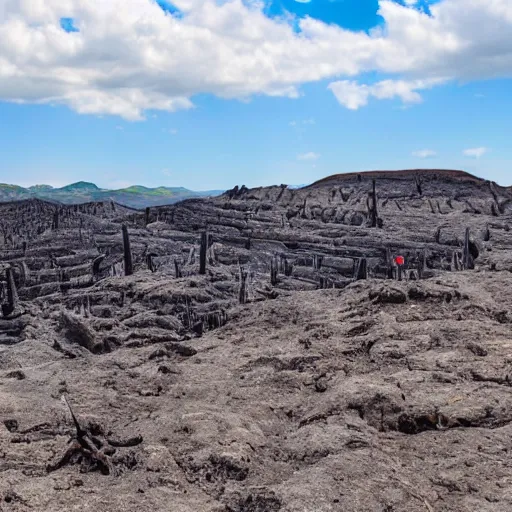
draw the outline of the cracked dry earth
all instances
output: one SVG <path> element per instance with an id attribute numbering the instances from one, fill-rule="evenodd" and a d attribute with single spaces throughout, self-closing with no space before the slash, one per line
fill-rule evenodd
<path id="1" fill-rule="evenodd" d="M 392 238 L 406 248 L 422 242 L 429 251 L 427 279 L 400 282 L 380 277 L 375 269 L 368 280 L 355 281 L 338 269 L 339 288 L 314 290 L 303 279 L 312 273 L 306 262 L 300 266 L 300 245 L 286 254 L 297 261 L 293 276 L 281 276 L 272 299 L 258 300 L 252 291 L 249 304 L 237 304 L 236 269 L 229 260 L 231 252 L 247 256 L 247 249 L 230 246 L 218 230 L 217 254 L 204 277 L 184 264 L 185 276 L 176 280 L 165 264 L 153 273 L 144 268 L 142 257 L 131 277 L 105 276 L 91 283 L 79 282 L 82 255 L 91 251 L 86 242 L 59 260 L 76 279 L 76 287 L 60 289 L 49 277 L 32 284 L 26 274 L 19 287 L 23 315 L 1 321 L 0 376 L 0 511 L 92 512 L 151 511 L 202 512 L 421 512 L 512 511 L 512 313 L 512 264 L 506 224 L 511 215 L 504 206 L 498 220 L 491 212 L 478 214 L 457 209 L 446 215 L 411 206 L 402 198 L 403 216 L 381 209 L 384 226 L 380 231 L 361 226 L 331 224 L 323 228 L 344 230 L 348 243 L 341 251 L 368 252 L 372 269 L 380 264 L 374 252 Z M 108 475 L 77 460 L 51 472 L 47 467 L 61 458 L 76 432 L 69 414 L 60 400 L 65 394 L 80 424 L 98 439 L 143 439 L 136 443 L 112 442 L 111 459 L 117 470 Z M 480 250 L 473 270 L 446 271 L 443 251 L 454 251 L 449 240 L 434 239 L 436 225 L 463 235 L 466 225 L 476 233 L 492 221 L 491 236 L 471 239 Z M 32 238 L 33 253 L 25 254 L 30 271 L 48 277 L 59 273 L 39 262 L 57 233 L 41 232 Z M 260 248 L 252 248 L 253 288 L 263 288 L 270 278 L 262 262 L 274 253 L 260 242 Z M 189 231 L 174 224 L 171 232 L 178 245 L 165 247 L 165 252 L 188 251 Z M 138 240 L 160 236 L 155 252 L 165 239 L 160 221 L 137 232 L 134 251 L 136 257 Z M 200 330 L 186 319 L 191 307 L 207 322 Z M 110 213 L 100 212 L 105 230 L 120 228 Z M 306 218 L 303 225 L 286 226 L 287 233 L 309 233 Z M 211 323 L 207 318 L 222 309 L 227 319 Z M 116 266 L 116 252 L 112 249 L 109 265 Z M 350 237 L 364 241 L 350 247 Z"/>

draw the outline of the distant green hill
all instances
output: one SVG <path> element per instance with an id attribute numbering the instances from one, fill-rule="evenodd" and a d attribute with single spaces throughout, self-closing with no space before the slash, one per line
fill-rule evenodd
<path id="1" fill-rule="evenodd" d="M 200 192 L 192 191 L 182 187 L 162 187 L 152 188 L 136 185 L 127 188 L 116 190 L 100 189 L 96 184 L 81 181 L 59 188 L 54 188 L 48 185 L 37 185 L 26 188 L 20 187 L 16 185 L 0 184 L 0 202 L 12 201 L 31 198 L 37 198 L 69 204 L 74 204 L 95 201 L 103 201 L 110 200 L 134 208 L 144 208 L 148 206 L 155 206 L 175 203 L 189 198 L 221 195 L 225 191 L 217 190 Z"/>

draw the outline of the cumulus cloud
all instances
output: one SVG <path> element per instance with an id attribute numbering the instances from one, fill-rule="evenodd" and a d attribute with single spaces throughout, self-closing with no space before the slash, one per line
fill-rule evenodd
<path id="1" fill-rule="evenodd" d="M 376 83 L 372 85 L 358 84 L 357 82 L 344 80 L 331 83 L 328 87 L 334 94 L 339 103 L 349 109 L 355 110 L 367 105 L 370 97 L 381 99 L 387 99 L 400 98 L 405 104 L 420 103 L 423 97 L 416 91 L 430 88 L 446 80 L 441 78 L 436 79 L 411 81 L 395 80 L 387 80 Z"/>
<path id="2" fill-rule="evenodd" d="M 264 2 L 257 0 L 174 0 L 165 8 L 166 2 L 151 0 L 0 0 L 0 99 L 15 102 L 64 104 L 80 113 L 117 115 L 129 120 L 142 120 L 148 110 L 172 111 L 193 108 L 193 96 L 203 93 L 245 100 L 256 94 L 296 98 L 303 83 L 333 79 L 330 88 L 343 105 L 356 109 L 367 104 L 370 99 L 398 98 L 411 104 L 422 100 L 419 91 L 450 80 L 468 80 L 512 76 L 512 2 L 505 0 L 441 0 L 430 7 L 431 17 L 407 1 L 405 6 L 390 0 L 379 0 L 379 12 L 385 23 L 370 32 L 354 32 L 308 17 L 298 20 L 266 17 Z M 371 85 L 357 83 L 357 75 L 373 71 L 385 74 L 389 79 Z"/>
<path id="3" fill-rule="evenodd" d="M 437 156 L 437 152 L 432 150 L 427 149 L 423 149 L 423 150 L 416 151 L 411 154 L 415 157 L 422 158 L 422 159 L 431 158 Z"/>
<path id="4" fill-rule="evenodd" d="M 309 161 L 313 160 L 317 160 L 321 156 L 317 153 L 313 152 L 306 152 L 308 153 L 303 153 L 298 155 L 297 158 L 299 160 L 309 160 Z"/>
<path id="5" fill-rule="evenodd" d="M 470 157 L 475 158 L 479 158 L 481 157 L 489 151 L 489 149 L 485 147 L 475 147 L 477 148 L 473 148 L 465 149 L 463 152 L 464 155 Z"/>

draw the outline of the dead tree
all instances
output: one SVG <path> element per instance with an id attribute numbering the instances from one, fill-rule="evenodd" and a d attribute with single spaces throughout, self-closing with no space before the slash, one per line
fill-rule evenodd
<path id="1" fill-rule="evenodd" d="M 207 258 L 208 242 L 209 237 L 207 231 L 205 231 L 201 234 L 200 253 L 200 263 L 199 274 L 201 275 L 205 275 L 206 273 L 206 262 Z"/>
<path id="2" fill-rule="evenodd" d="M 292 276 L 293 272 L 294 264 L 293 262 L 289 262 L 287 258 L 285 256 L 284 261 L 284 272 L 286 277 L 288 277 Z"/>
<path id="3" fill-rule="evenodd" d="M 325 289 L 332 288 L 335 286 L 334 285 L 328 277 L 324 276 L 320 276 L 319 279 L 319 289 Z"/>
<path id="4" fill-rule="evenodd" d="M 483 233 L 483 241 L 487 242 L 490 241 L 491 237 L 490 228 L 489 230 L 489 225 L 487 224 L 485 229 Z"/>
<path id="5" fill-rule="evenodd" d="M 366 258 L 360 258 L 355 261 L 354 272 L 354 277 L 353 275 L 354 280 L 366 280 L 368 276 L 368 271 L 367 262 Z"/>
<path id="6" fill-rule="evenodd" d="M 271 260 L 270 281 L 272 286 L 276 286 L 278 283 L 278 264 L 277 259 L 273 256 Z"/>
<path id="7" fill-rule="evenodd" d="M 453 251 L 452 255 L 452 259 L 451 270 L 454 271 L 458 271 L 462 269 L 463 265 L 460 261 L 459 255 L 457 251 Z"/>
<path id="8" fill-rule="evenodd" d="M 157 256 L 155 253 L 148 253 L 146 257 L 146 261 L 148 268 L 151 272 L 155 272 L 156 271 L 156 267 L 154 263 L 153 258 Z"/>
<path id="9" fill-rule="evenodd" d="M 467 228 L 465 233 L 465 237 L 463 253 L 463 262 L 462 260 L 463 270 L 467 270 L 474 267 L 473 266 L 472 256 L 470 252 L 470 228 Z"/>
<path id="10" fill-rule="evenodd" d="M 195 263 L 195 246 L 192 246 L 190 249 L 188 258 L 187 262 L 187 266 L 191 265 L 191 264 Z"/>
<path id="11" fill-rule="evenodd" d="M 116 460 L 111 457 L 116 454 L 117 448 L 122 447 L 135 447 L 142 443 L 144 439 L 140 435 L 124 440 L 110 438 L 104 431 L 100 425 L 91 423 L 84 427 L 77 419 L 64 395 L 62 395 L 61 399 L 70 415 L 75 428 L 75 433 L 72 437 L 71 444 L 62 457 L 55 463 L 46 465 L 46 469 L 48 473 L 55 471 L 69 464 L 81 463 L 83 472 L 99 470 L 105 475 L 118 476 L 118 471 L 114 464 L 123 459 Z"/>
<path id="12" fill-rule="evenodd" d="M 147 226 L 150 222 L 150 208 L 148 207 L 146 207 L 145 212 L 145 224 L 146 228 Z"/>
<path id="13" fill-rule="evenodd" d="M 181 278 L 182 276 L 182 272 L 180 263 L 176 258 L 174 261 L 175 271 L 175 275 L 176 279 Z"/>
<path id="14" fill-rule="evenodd" d="M 92 267 L 93 276 L 95 277 L 99 276 L 100 272 L 100 266 L 106 256 L 105 254 L 101 254 L 93 260 Z"/>
<path id="15" fill-rule="evenodd" d="M 19 299 L 14 278 L 14 275 L 12 267 L 6 268 L 7 288 L 7 304 L 2 304 L 2 312 L 4 317 L 14 316 L 20 313 Z"/>
<path id="16" fill-rule="evenodd" d="M 421 197 L 423 195 L 422 186 L 422 180 L 421 176 L 415 175 L 415 179 L 416 187 L 418 193 Z"/>
<path id="17" fill-rule="evenodd" d="M 313 256 L 313 268 L 316 270 L 320 270 L 322 266 L 323 260 L 323 256 L 322 256 L 315 254 Z"/>
<path id="18" fill-rule="evenodd" d="M 374 178 L 372 181 L 372 192 L 370 192 L 367 201 L 367 206 L 369 211 L 370 223 L 370 227 L 377 227 L 379 223 L 378 222 L 377 200 L 376 191 L 376 181 Z"/>
<path id="19" fill-rule="evenodd" d="M 58 230 L 59 228 L 59 212 L 57 209 L 54 213 L 53 217 L 52 230 Z"/>
<path id="20" fill-rule="evenodd" d="M 392 249 L 388 248 L 386 250 L 386 265 L 387 279 L 393 279 L 394 275 L 393 268 L 393 260 L 391 250 Z"/>
<path id="21" fill-rule="evenodd" d="M 436 230 L 434 237 L 435 243 L 439 244 L 440 243 L 441 229 L 443 228 L 439 227 Z"/>
<path id="22" fill-rule="evenodd" d="M 240 279 L 240 281 L 239 300 L 240 304 L 246 304 L 248 301 L 248 293 L 247 284 L 248 270 L 240 265 L 239 275 Z"/>
<path id="23" fill-rule="evenodd" d="M 124 258 L 124 262 L 125 276 L 129 276 L 133 274 L 133 270 L 132 255 L 129 236 L 128 230 L 126 225 L 122 225 L 123 240 Z"/>
<path id="24" fill-rule="evenodd" d="M 427 249 L 425 248 L 422 253 L 421 262 L 420 260 L 418 271 L 418 275 L 419 279 L 423 279 L 423 278 L 425 274 L 428 269 L 427 264 Z"/>

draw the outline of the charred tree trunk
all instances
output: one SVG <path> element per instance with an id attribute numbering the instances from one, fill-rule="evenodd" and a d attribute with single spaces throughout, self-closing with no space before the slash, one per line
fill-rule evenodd
<path id="1" fill-rule="evenodd" d="M 240 304 L 246 304 L 248 300 L 247 279 L 248 275 L 248 271 L 247 269 L 240 266 L 240 281 L 239 300 Z"/>
<path id="2" fill-rule="evenodd" d="M 200 263 L 199 274 L 201 275 L 205 275 L 206 273 L 206 265 L 208 245 L 208 231 L 204 231 L 201 236 L 200 253 Z"/>
<path id="3" fill-rule="evenodd" d="M 323 258 L 324 257 L 319 255 L 315 254 L 313 256 L 313 268 L 316 270 L 320 270 L 322 266 Z"/>
<path id="4" fill-rule="evenodd" d="M 377 227 L 378 225 L 378 215 L 377 206 L 376 185 L 376 181 L 374 178 L 372 181 L 371 208 L 370 211 L 371 224 L 371 227 Z"/>
<path id="5" fill-rule="evenodd" d="M 55 230 L 59 229 L 59 212 L 57 211 L 55 211 L 53 217 L 52 229 Z"/>
<path id="6" fill-rule="evenodd" d="M 278 263 L 275 257 L 272 257 L 271 262 L 270 278 L 271 284 L 272 286 L 276 286 L 278 283 Z"/>
<path id="7" fill-rule="evenodd" d="M 366 280 L 368 276 L 368 273 L 367 262 L 366 258 L 360 258 L 356 261 L 355 265 L 354 274 L 354 280 Z"/>
<path id="8" fill-rule="evenodd" d="M 286 277 L 288 277 L 292 276 L 293 272 L 294 265 L 293 262 L 289 262 L 285 257 L 284 262 L 284 272 Z"/>
<path id="9" fill-rule="evenodd" d="M 394 278 L 393 269 L 393 260 L 390 248 L 387 248 L 386 253 L 387 276 L 387 279 L 392 279 Z"/>
<path id="10" fill-rule="evenodd" d="M 150 209 L 148 206 L 145 210 L 145 224 L 146 228 L 147 226 L 150 222 Z"/>
<path id="11" fill-rule="evenodd" d="M 146 256 L 146 260 L 148 268 L 151 272 L 155 272 L 156 271 L 156 267 L 154 263 L 153 258 L 157 254 L 151 253 Z"/>
<path id="12" fill-rule="evenodd" d="M 418 278 L 422 280 L 427 270 L 427 251 L 428 250 L 424 249 L 422 255 L 418 270 Z"/>
<path id="13" fill-rule="evenodd" d="M 464 271 L 465 270 L 471 269 L 474 267 L 473 263 L 473 259 L 470 250 L 470 228 L 467 228 L 465 233 L 465 237 L 463 255 L 463 262 L 462 262 Z"/>
<path id="14" fill-rule="evenodd" d="M 182 277 L 182 272 L 180 267 L 180 263 L 175 258 L 174 262 L 175 268 L 175 276 L 177 279 Z"/>
<path id="15" fill-rule="evenodd" d="M 6 271 L 7 285 L 7 304 L 3 304 L 2 307 L 3 316 L 6 317 L 14 315 L 19 312 L 19 299 L 14 278 L 14 275 L 12 267 L 8 267 Z"/>
<path id="16" fill-rule="evenodd" d="M 106 255 L 102 254 L 101 254 L 93 260 L 92 268 L 93 276 L 96 277 L 99 275 L 100 271 L 100 266 L 103 260 L 105 259 Z"/>
<path id="17" fill-rule="evenodd" d="M 422 181 L 421 177 L 415 176 L 415 178 L 416 188 L 419 195 L 422 196 L 423 193 L 422 188 Z"/>
<path id="18" fill-rule="evenodd" d="M 132 255 L 129 236 L 128 230 L 125 224 L 122 228 L 123 236 L 124 258 L 125 276 L 129 276 L 133 274 L 133 268 Z"/>

